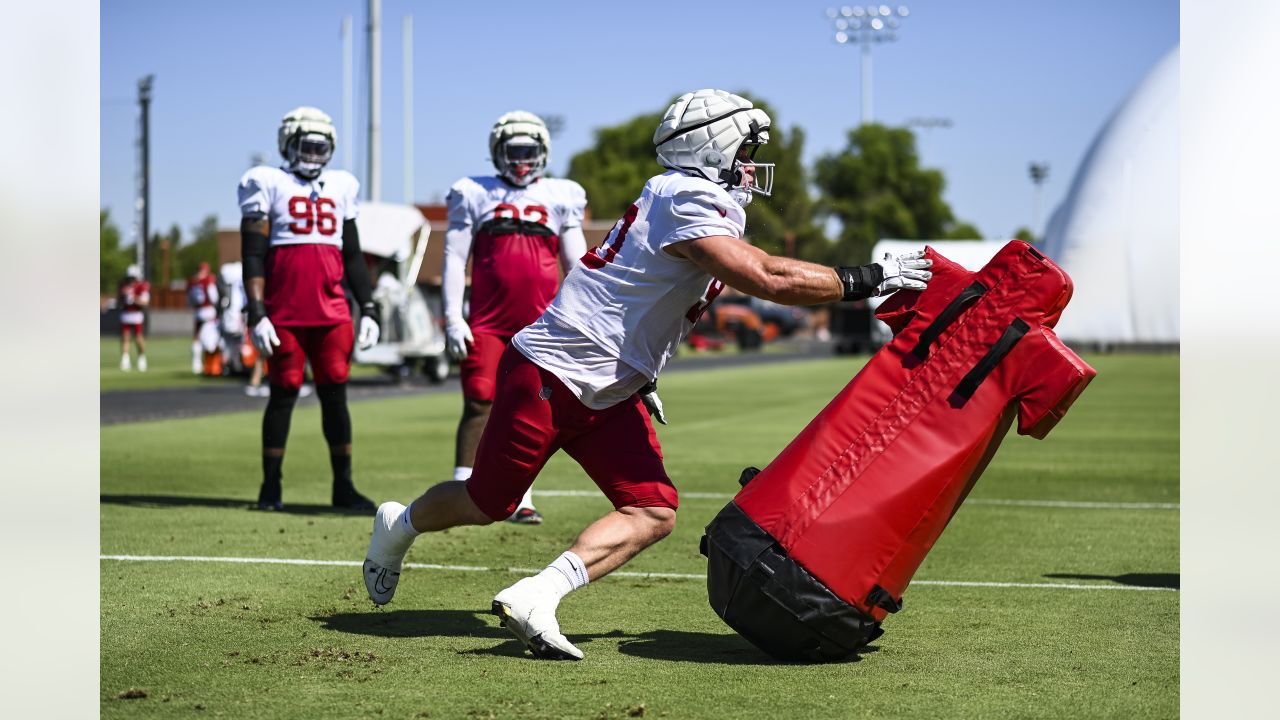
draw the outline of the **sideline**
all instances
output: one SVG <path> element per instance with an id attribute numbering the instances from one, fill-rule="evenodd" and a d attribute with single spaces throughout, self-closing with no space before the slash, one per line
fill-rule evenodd
<path id="1" fill-rule="evenodd" d="M 219 563 L 362 567 L 362 561 L 335 560 L 191 556 L 121 555 L 100 555 L 99 560 L 129 562 L 210 562 Z M 1156 591 L 1179 592 L 1176 588 L 1118 585 L 1086 584 L 929 580 L 913 580 L 910 585 L 933 586 L 1042 589 L 1069 590 Z M 511 567 L 505 568 L 414 563 L 403 563 L 407 569 L 478 572 L 503 572 L 517 574 L 536 574 L 540 569 Z M 705 574 L 676 573 L 651 573 L 616 571 L 609 575 L 619 577 L 706 580 Z"/>

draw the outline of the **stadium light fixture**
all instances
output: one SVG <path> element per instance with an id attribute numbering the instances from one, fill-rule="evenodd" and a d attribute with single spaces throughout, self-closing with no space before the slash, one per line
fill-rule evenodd
<path id="1" fill-rule="evenodd" d="M 872 106 L 872 71 L 871 48 L 873 43 L 890 42 L 897 40 L 896 32 L 901 26 L 902 21 L 910 14 L 909 8 L 903 4 L 894 9 L 887 5 L 869 5 L 863 6 L 828 7 L 825 13 L 834 26 L 834 39 L 837 44 L 846 45 L 856 44 L 861 46 L 861 124 L 867 124 L 873 121 Z"/>

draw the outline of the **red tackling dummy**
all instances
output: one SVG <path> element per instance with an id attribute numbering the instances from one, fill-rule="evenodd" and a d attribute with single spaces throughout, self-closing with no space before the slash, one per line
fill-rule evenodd
<path id="1" fill-rule="evenodd" d="M 711 605 L 726 622 L 766 652 L 785 659 L 826 660 L 844 658 L 881 634 L 880 621 L 899 608 L 910 579 L 993 456 L 1016 416 L 1019 433 L 1043 439 L 1097 373 L 1059 340 L 1052 330 L 1073 293 L 1070 279 L 1059 267 L 1025 242 L 1012 241 L 976 274 L 927 249 L 934 275 L 926 292 L 898 291 L 876 313 L 896 335 L 770 465 L 752 477 L 753 468 L 743 472 L 744 488 L 708 526 L 703 548 L 709 559 L 708 586 Z"/>

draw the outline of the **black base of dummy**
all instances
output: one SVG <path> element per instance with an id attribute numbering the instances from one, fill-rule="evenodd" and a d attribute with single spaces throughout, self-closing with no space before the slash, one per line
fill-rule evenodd
<path id="1" fill-rule="evenodd" d="M 779 544 L 731 501 L 707 527 L 702 550 L 708 558 L 708 593 L 711 606 L 726 623 L 759 648 L 775 658 L 791 661 L 826 662 L 847 659 L 883 633 L 878 622 L 838 597 L 787 555 Z"/>

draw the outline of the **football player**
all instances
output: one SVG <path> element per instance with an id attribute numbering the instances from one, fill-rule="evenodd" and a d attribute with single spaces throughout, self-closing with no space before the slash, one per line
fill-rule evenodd
<path id="1" fill-rule="evenodd" d="M 211 272 L 209 263 L 200 261 L 196 274 L 189 279 L 187 289 L 188 301 L 193 310 L 194 316 L 192 355 L 192 373 L 197 374 L 220 374 L 220 362 L 216 364 L 209 362 L 214 354 L 219 351 L 217 325 L 221 295 L 217 279 Z M 219 369 L 218 373 L 211 372 L 215 367 Z"/>
<path id="2" fill-rule="evenodd" d="M 497 175 L 463 178 L 453 185 L 447 197 L 449 225 L 446 233 L 443 275 L 443 300 L 449 353 L 460 361 L 464 405 L 456 436 L 454 480 L 464 481 L 470 476 L 481 436 L 493 405 L 499 359 L 513 335 L 541 315 L 555 294 L 562 272 L 567 273 L 586 249 L 581 227 L 586 201 L 584 189 L 575 181 L 543 177 L 550 150 L 550 135 L 542 120 L 529 112 L 517 111 L 502 115 L 490 130 L 489 149 Z M 509 520 L 527 524 L 542 523 L 542 517 L 533 504 L 530 492 L 526 492 Z M 470 312 L 465 320 L 463 313 L 466 266 L 471 259 Z"/>
<path id="3" fill-rule="evenodd" d="M 336 146 L 336 133 L 329 116 L 316 108 L 300 107 L 285 115 L 278 132 L 278 146 L 285 163 L 279 167 L 258 166 L 246 172 L 239 184 L 243 266 L 250 337 L 261 354 L 269 359 L 270 394 L 262 425 L 263 480 L 257 503 L 259 510 L 282 509 L 282 468 L 292 412 L 303 382 L 305 363 L 310 362 L 321 407 L 323 433 L 328 445 L 333 478 L 332 505 L 353 510 L 373 510 L 373 503 L 354 488 L 351 469 L 352 432 L 346 392 L 353 341 L 363 350 L 376 344 L 379 332 L 369 279 L 356 228 L 358 181 L 347 171 L 325 169 Z M 357 336 L 342 285 L 344 279 L 361 310 Z"/>
<path id="4" fill-rule="evenodd" d="M 128 372 L 131 368 L 129 340 L 131 333 L 136 343 L 138 355 L 137 367 L 140 372 L 145 372 L 148 366 L 145 351 L 144 327 L 145 317 L 145 309 L 150 303 L 150 284 L 141 278 L 141 272 L 138 265 L 129 265 L 126 270 L 126 275 L 119 284 L 117 304 L 120 309 L 121 341 L 121 354 L 120 369 Z"/>
<path id="5" fill-rule="evenodd" d="M 769 254 L 744 242 L 745 207 L 755 195 L 770 195 L 774 166 L 754 161 L 756 152 L 769 140 L 770 118 L 746 99 L 717 89 L 683 94 L 667 111 L 653 137 L 659 163 L 669 170 L 650 179 L 602 245 L 583 255 L 543 315 L 517 334 L 501 359 L 495 404 L 481 441 L 473 474 L 466 483 L 441 483 L 431 488 L 408 507 L 391 501 L 379 507 L 363 572 L 369 596 L 379 605 L 391 601 L 405 553 L 417 535 L 456 526 L 490 524 L 507 516 L 553 452 L 563 448 L 599 486 L 616 508 L 583 530 L 569 549 L 542 571 L 499 592 L 491 604 L 502 623 L 540 659 L 580 659 L 583 655 L 560 631 L 554 612 L 564 595 L 612 571 L 673 531 L 678 495 L 664 469 L 661 450 L 642 396 L 703 312 L 726 284 L 754 296 L 793 305 L 860 299 L 904 288 L 923 289 L 931 276 L 919 252 L 854 267 L 828 267 Z"/>

